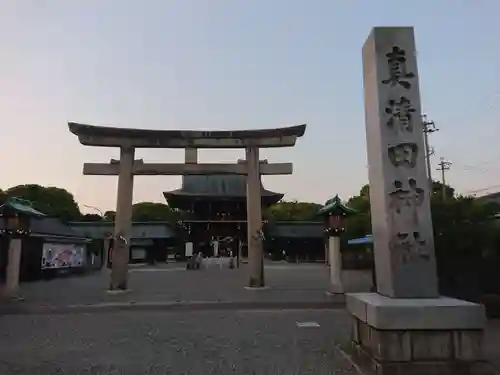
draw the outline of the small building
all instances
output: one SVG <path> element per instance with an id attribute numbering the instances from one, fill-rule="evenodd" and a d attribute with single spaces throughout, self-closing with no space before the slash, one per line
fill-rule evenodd
<path id="1" fill-rule="evenodd" d="M 87 250 L 88 239 L 74 231 L 68 226 L 63 223 L 60 219 L 52 217 L 35 217 L 31 219 L 31 233 L 22 239 L 22 247 L 20 269 L 20 281 L 26 281 L 37 280 L 43 277 L 52 276 L 63 270 L 83 270 L 89 261 Z M 0 279 L 4 282 L 6 274 L 6 265 L 8 261 L 8 238 L 3 236 L 0 240 Z M 0 223 L 0 229 L 3 229 L 3 223 Z"/>
<path id="2" fill-rule="evenodd" d="M 325 261 L 325 239 L 324 224 L 321 222 L 307 221 L 279 221 L 266 224 L 264 228 L 265 242 L 265 249 L 272 259 L 284 259 L 297 262 L 304 261 L 308 262 Z"/>
<path id="3" fill-rule="evenodd" d="M 177 226 L 168 222 L 133 222 L 132 226 L 130 244 L 130 263 L 145 262 L 151 263 L 158 262 L 166 262 L 168 253 L 174 253 L 179 240 Z M 97 221 L 95 222 L 73 222 L 67 223 L 71 228 L 82 236 L 92 239 L 93 245 L 101 266 L 106 259 L 105 252 L 112 248 L 112 241 L 114 226 L 114 222 L 106 221 Z"/>
<path id="4" fill-rule="evenodd" d="M 181 210 L 183 218 L 180 224 L 184 231 L 184 241 L 193 243 L 193 252 L 201 251 L 207 256 L 212 256 L 216 252 L 220 254 L 229 253 L 246 255 L 247 237 L 246 177 L 242 175 L 190 175 L 183 176 L 181 188 L 173 191 L 163 192 L 170 207 Z M 262 205 L 263 211 L 283 198 L 283 194 L 278 193 L 267 190 L 261 185 Z"/>
<path id="5" fill-rule="evenodd" d="M 181 224 L 184 234 L 183 241 L 192 243 L 194 253 L 200 251 L 207 256 L 232 253 L 247 257 L 247 213 L 246 190 L 246 177 L 242 175 L 215 175 L 189 176 L 182 177 L 182 185 L 180 189 L 163 193 L 170 207 L 181 210 L 183 218 Z M 317 260 L 324 259 L 324 227 L 322 222 L 297 222 L 291 221 L 285 222 L 267 223 L 263 220 L 264 244 L 264 249 L 271 257 L 279 259 L 287 258 L 294 261 Z M 284 194 L 267 190 L 261 183 L 262 211 L 277 203 L 283 198 Z M 283 257 L 283 250 L 287 255 Z"/>

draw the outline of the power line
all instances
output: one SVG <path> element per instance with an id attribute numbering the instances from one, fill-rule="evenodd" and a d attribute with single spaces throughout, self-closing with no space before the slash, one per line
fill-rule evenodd
<path id="1" fill-rule="evenodd" d="M 496 189 L 500 188 L 500 184 L 496 184 L 498 185 L 492 185 L 488 187 L 479 189 L 465 191 L 464 193 L 467 194 L 473 194 L 482 192 L 487 191 L 492 189 Z"/>
<path id="2" fill-rule="evenodd" d="M 442 197 L 443 201 L 446 200 L 446 185 L 445 172 L 449 170 L 450 169 L 452 164 L 450 161 L 446 161 L 443 157 L 441 157 L 438 170 L 441 171 L 441 179 L 442 187 L 441 185 L 442 191 Z"/>

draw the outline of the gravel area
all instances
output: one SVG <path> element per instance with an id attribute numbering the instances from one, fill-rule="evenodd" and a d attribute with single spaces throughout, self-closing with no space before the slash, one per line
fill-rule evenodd
<path id="1" fill-rule="evenodd" d="M 21 284 L 21 300 L 3 301 L 0 305 L 0 374 L 16 375 L 91 374 L 222 374 L 288 374 L 353 374 L 357 373 L 337 346 L 349 341 L 350 322 L 341 297 L 328 296 L 328 268 L 323 265 L 270 263 L 266 265 L 266 283 L 270 289 L 260 290 L 245 290 L 247 279 L 246 269 L 186 271 L 183 264 L 175 263 L 166 265 L 132 267 L 130 271 L 130 292 L 116 295 L 107 294 L 108 272 Z M 500 319 L 488 322 L 484 349 L 488 360 L 500 370 Z M 371 284 L 370 272 L 348 271 L 343 273 L 347 292 L 369 291 Z M 305 322 L 309 328 L 299 328 L 296 322 Z"/>
<path id="2" fill-rule="evenodd" d="M 75 314 L 59 316 L 40 315 L 0 317 L 0 339 L 4 344 L 0 346 L 0 373 L 16 375 L 78 374 L 113 374 L 134 375 L 157 374 L 192 374 L 203 375 L 296 374 L 358 374 L 336 345 L 347 337 L 349 328 L 343 310 L 331 311 L 268 311 L 186 312 L 166 313 L 154 312 L 99 314 Z M 299 328 L 296 322 L 317 322 L 319 327 Z"/>

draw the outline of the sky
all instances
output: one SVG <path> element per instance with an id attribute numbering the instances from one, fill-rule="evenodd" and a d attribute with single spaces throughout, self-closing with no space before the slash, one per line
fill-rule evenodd
<path id="1" fill-rule="evenodd" d="M 500 50 L 498 46 L 500 2 L 496 0 L 425 0 L 410 2 L 387 0 L 68 0 L 0 0 L 0 124 L 1 130 L 0 165 L 0 189 L 30 183 L 64 188 L 73 193 L 83 211 L 115 209 L 117 177 L 82 176 L 83 162 L 106 162 L 118 156 L 118 149 L 84 147 L 68 129 L 67 121 L 132 128 L 169 129 L 255 129 L 307 123 L 306 135 L 292 148 L 262 150 L 261 157 L 273 162 L 294 162 L 294 173 L 290 176 L 267 176 L 263 179 L 267 189 L 285 193 L 285 198 L 321 203 L 338 193 L 344 199 L 356 194 L 368 180 L 363 96 L 361 48 L 373 26 L 415 26 L 423 110 L 439 129 L 430 139 L 435 152 L 432 160 L 435 178 L 441 177 L 435 169 L 441 156 L 453 163 L 445 179 L 460 192 L 480 194 L 500 190 Z M 135 178 L 134 201 L 164 201 L 161 192 L 180 188 L 181 178 L 177 176 Z M 183 162 L 183 150 L 140 150 L 135 157 L 154 162 Z M 243 156 L 243 151 L 201 150 L 199 162 L 232 162 Z"/>

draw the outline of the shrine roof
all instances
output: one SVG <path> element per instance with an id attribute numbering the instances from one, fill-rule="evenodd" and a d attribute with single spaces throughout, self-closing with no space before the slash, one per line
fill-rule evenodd
<path id="1" fill-rule="evenodd" d="M 188 176 L 183 176 L 182 188 L 163 193 L 166 199 L 177 196 L 194 197 L 234 198 L 246 198 L 246 177 L 242 175 L 190 175 Z M 274 197 L 278 202 L 285 194 L 273 192 L 266 189 L 261 185 L 261 195 L 264 197 Z"/>
<path id="2" fill-rule="evenodd" d="M 83 242 L 87 237 L 82 234 L 75 231 L 68 225 L 58 218 L 54 217 L 41 216 L 37 216 L 32 218 L 30 224 L 31 236 L 35 236 L 49 238 L 59 238 L 72 239 L 73 242 Z M 4 229 L 4 224 L 0 219 L 0 229 Z"/>
<path id="3" fill-rule="evenodd" d="M 18 213 L 30 216 L 39 217 L 46 216 L 45 214 L 33 208 L 32 203 L 29 201 L 21 198 L 15 197 L 11 197 L 6 200 L 4 204 L 0 206 L 0 215 L 9 214 L 10 212 L 14 213 Z"/>
<path id="4" fill-rule="evenodd" d="M 79 137 L 80 143 L 90 146 L 98 146 L 117 147 L 126 145 L 132 147 L 161 148 L 183 148 L 187 147 L 210 148 L 239 148 L 252 145 L 259 147 L 277 147 L 294 146 L 297 137 L 304 136 L 306 124 L 277 128 L 249 130 L 165 130 L 107 127 L 69 122 L 68 125 L 71 132 Z"/>
<path id="5" fill-rule="evenodd" d="M 338 195 L 326 201 L 324 206 L 320 209 L 318 213 L 319 215 L 338 214 L 344 214 L 342 215 L 353 214 L 357 212 L 357 211 L 343 204 L 339 196 Z"/>
<path id="6" fill-rule="evenodd" d="M 175 224 L 168 222 L 159 222 L 152 221 L 148 222 L 132 222 L 131 231 L 131 240 L 148 239 L 154 239 L 171 238 L 176 236 L 175 228 Z M 100 239 L 108 238 L 113 235 L 114 221 L 81 222 L 76 221 L 67 223 L 76 232 L 86 237 L 93 238 L 102 238 Z"/>

